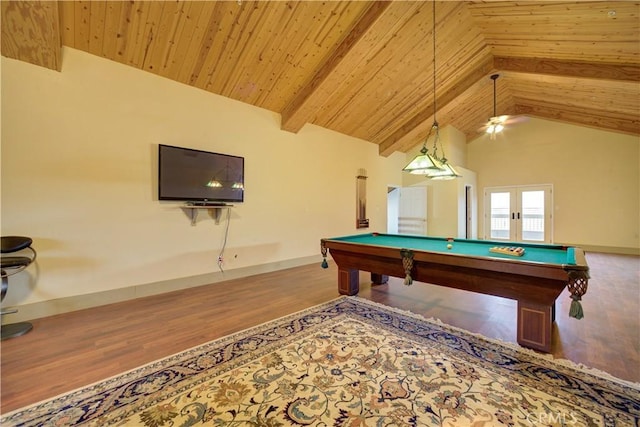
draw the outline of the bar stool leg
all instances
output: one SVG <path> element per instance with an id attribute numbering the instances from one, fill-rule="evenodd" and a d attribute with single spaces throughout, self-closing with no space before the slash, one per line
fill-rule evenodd
<path id="1" fill-rule="evenodd" d="M 0 332 L 0 340 L 5 340 L 23 335 L 30 331 L 34 326 L 28 322 L 19 322 L 17 323 L 2 325 Z M 2 269 L 1 273 L 2 277 L 1 284 L 1 295 L 0 299 L 4 300 L 8 287 L 8 280 L 6 272 Z M 4 316 L 4 315 L 17 312 L 17 309 L 4 309 L 0 311 L 0 315 Z"/>
<path id="2" fill-rule="evenodd" d="M 32 323 L 26 322 L 19 322 L 17 323 L 9 324 L 1 326 L 1 330 L 0 334 L 1 336 L 1 340 L 5 340 L 11 338 L 17 337 L 25 334 L 30 331 L 33 327 Z"/>

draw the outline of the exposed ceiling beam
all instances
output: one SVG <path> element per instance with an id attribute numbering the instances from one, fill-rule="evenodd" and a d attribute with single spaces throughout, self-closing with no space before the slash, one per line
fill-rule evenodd
<path id="1" fill-rule="evenodd" d="M 434 115 L 433 104 L 418 113 L 400 127 L 394 133 L 379 144 L 379 155 L 387 157 L 402 147 L 417 145 L 416 132 L 417 131 L 426 135 L 433 124 L 428 120 Z M 480 65 L 461 77 L 451 89 L 437 97 L 436 103 L 439 110 L 443 108 L 460 96 L 467 90 L 483 79 L 495 71 L 494 62 L 492 57 L 488 56 Z"/>
<path id="2" fill-rule="evenodd" d="M 640 65 L 634 64 L 585 63 L 585 62 L 555 60 L 550 59 L 538 58 L 499 57 L 495 57 L 494 62 L 496 69 L 503 71 L 521 72 L 533 74 L 542 74 L 555 75 L 567 77 L 585 78 L 606 79 L 611 80 L 640 81 Z"/>
<path id="3" fill-rule="evenodd" d="M 464 92 L 491 73 L 506 71 L 533 74 L 543 74 L 577 78 L 591 78 L 640 82 L 640 66 L 633 64 L 601 64 L 533 58 L 501 57 L 493 57 L 490 63 L 485 61 L 482 66 L 460 80 L 461 84 L 455 85 L 453 90 L 438 98 L 437 102 L 439 109 L 444 109 L 448 103 L 459 97 Z M 613 118 L 602 116 L 602 111 L 581 109 L 573 109 L 558 105 L 547 110 L 542 106 L 535 106 L 531 104 L 518 104 L 515 114 L 530 115 L 553 120 L 561 120 L 579 125 L 605 129 L 618 130 L 625 133 L 637 135 L 640 130 L 638 118 L 629 116 Z M 415 116 L 401 127 L 388 138 L 379 144 L 379 155 L 388 156 L 398 150 L 403 151 L 419 143 L 418 133 L 427 133 L 431 126 L 428 120 L 433 114 L 433 108 L 427 108 Z"/>
<path id="4" fill-rule="evenodd" d="M 337 48 L 315 74 L 309 83 L 299 91 L 293 100 L 282 112 L 281 129 L 296 133 L 307 123 L 311 121 L 315 113 L 327 100 L 333 94 L 333 90 L 339 82 L 340 78 L 343 74 L 339 67 L 347 67 L 345 58 L 351 55 L 355 55 L 358 49 L 355 48 L 391 3 L 387 1 L 378 1 L 371 4 L 371 5 Z"/>
<path id="5" fill-rule="evenodd" d="M 603 111 L 581 107 L 572 108 L 564 105 L 547 102 L 542 104 L 519 100 L 516 106 L 516 113 L 524 115 L 590 127 L 600 129 L 611 130 L 616 132 L 620 132 L 632 135 L 638 135 L 640 132 L 640 117 L 635 117 L 623 114 L 614 115 L 610 112 L 606 112 L 603 116 Z"/>
<path id="6" fill-rule="evenodd" d="M 2 18 L 1 23 L 2 28 L 1 33 L 2 55 L 11 58 L 27 62 L 57 71 L 61 71 L 61 39 L 60 35 L 59 2 L 45 1 L 0 1 Z"/>

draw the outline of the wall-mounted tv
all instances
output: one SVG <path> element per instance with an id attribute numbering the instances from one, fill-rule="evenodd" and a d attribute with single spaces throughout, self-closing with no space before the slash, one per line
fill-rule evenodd
<path id="1" fill-rule="evenodd" d="M 176 200 L 192 202 L 196 204 L 220 204 L 234 202 L 244 202 L 244 158 L 236 156 L 199 150 L 159 144 L 158 159 L 158 194 L 159 200 Z"/>

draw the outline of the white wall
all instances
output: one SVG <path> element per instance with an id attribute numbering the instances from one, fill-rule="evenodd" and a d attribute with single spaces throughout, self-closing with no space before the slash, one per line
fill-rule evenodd
<path id="1" fill-rule="evenodd" d="M 377 145 L 307 124 L 298 134 L 281 131 L 279 115 L 69 48 L 64 48 L 62 73 L 2 57 L 2 233 L 33 236 L 39 257 L 28 284 L 11 286 L 4 305 L 21 305 L 219 271 L 215 262 L 223 240 L 224 224 L 217 225 L 204 213 L 194 227 L 177 204 L 156 201 L 157 144 L 162 143 L 245 156 L 245 203 L 233 207 L 225 264 L 226 270 L 315 256 L 320 263 L 319 238 L 355 233 L 355 185 L 358 168 L 368 170 L 367 211 L 372 230 L 386 229 L 387 185 L 400 186 L 405 156 L 397 153 L 387 158 L 379 157 Z M 18 275 L 11 278 L 12 283 L 21 280 Z"/>
<path id="2" fill-rule="evenodd" d="M 532 118 L 526 122 L 513 125 L 500 134 L 496 140 L 490 140 L 488 136 L 483 136 L 468 144 L 468 167 L 478 173 L 479 230 L 484 228 L 482 192 L 484 188 L 498 186 L 548 184 L 554 184 L 554 242 L 616 252 L 638 253 L 640 226 L 640 139 L 636 136 L 631 136 Z"/>

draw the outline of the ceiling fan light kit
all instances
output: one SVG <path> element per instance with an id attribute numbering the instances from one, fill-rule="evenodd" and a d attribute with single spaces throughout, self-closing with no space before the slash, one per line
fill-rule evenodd
<path id="1" fill-rule="evenodd" d="M 500 132 L 504 129 L 504 125 L 498 121 L 494 122 L 490 122 L 489 126 L 487 128 L 486 132 L 490 134 L 495 134 Z"/>

